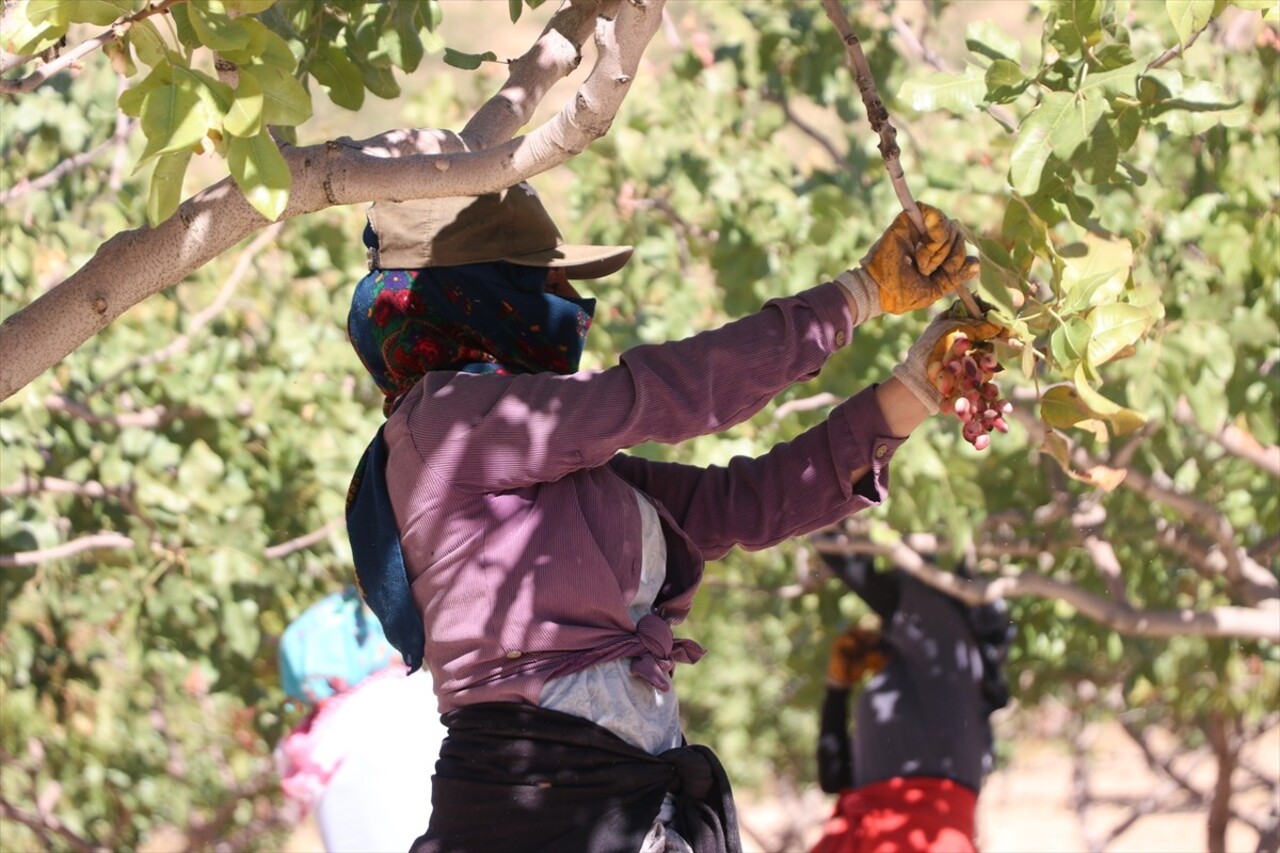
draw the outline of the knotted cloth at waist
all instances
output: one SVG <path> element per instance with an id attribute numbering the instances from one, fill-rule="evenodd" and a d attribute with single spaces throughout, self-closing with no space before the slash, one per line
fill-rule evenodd
<path id="1" fill-rule="evenodd" d="M 679 831 L 698 853 L 738 853 L 741 849 L 732 791 L 716 754 L 702 746 L 685 746 L 652 756 L 587 719 L 517 703 L 483 703 L 450 711 L 441 718 L 448 728 L 432 783 L 432 812 L 429 830 L 415 842 L 411 853 L 489 853 L 493 851 L 582 851 L 588 853 L 638 850 L 669 792 L 674 796 Z"/>
<path id="2" fill-rule="evenodd" d="M 638 621 L 634 634 L 635 639 L 627 642 L 629 647 L 624 656 L 632 657 L 631 673 L 666 693 L 670 688 L 669 677 L 676 663 L 694 664 L 705 655 L 705 649 L 692 640 L 674 638 L 669 624 L 657 615 L 647 614 Z"/>

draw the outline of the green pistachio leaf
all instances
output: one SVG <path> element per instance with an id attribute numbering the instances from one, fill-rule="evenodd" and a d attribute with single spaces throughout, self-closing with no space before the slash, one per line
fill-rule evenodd
<path id="1" fill-rule="evenodd" d="M 257 77 L 252 74 L 241 73 L 230 108 L 226 112 L 223 124 L 227 132 L 236 137 L 251 137 L 260 133 L 263 125 L 264 105 L 264 96 L 262 86 Z"/>
<path id="2" fill-rule="evenodd" d="M 263 93 L 263 120 L 266 125 L 295 126 L 308 120 L 312 114 L 311 98 L 304 87 L 289 73 L 276 64 L 241 66 L 240 71 L 242 76 L 249 75 L 255 77 Z"/>
<path id="3" fill-rule="evenodd" d="M 1166 0 L 1165 9 L 1178 35 L 1180 44 L 1186 45 L 1191 36 L 1208 24 L 1213 15 L 1215 5 L 1214 0 Z"/>
<path id="4" fill-rule="evenodd" d="M 157 154 L 163 154 L 191 147 L 204 137 L 210 125 L 209 115 L 201 96 L 203 85 L 195 75 L 181 68 L 174 68 L 173 82 L 153 89 L 144 96 L 140 116 L 142 129 L 148 141 L 140 160 L 144 161 Z"/>
<path id="5" fill-rule="evenodd" d="M 970 67 L 960 74 L 937 72 L 923 78 L 906 80 L 899 92 L 899 97 L 910 104 L 913 109 L 919 112 L 926 112 L 941 109 L 960 115 L 975 112 L 986 95 L 987 85 L 982 70 Z"/>
<path id="6" fill-rule="evenodd" d="M 286 163 L 275 142 L 268 133 L 264 132 L 249 138 L 232 137 L 228 149 L 228 165 L 233 178 L 252 206 L 265 217 L 274 221 L 286 208 L 291 182 L 291 174 Z"/>
<path id="7" fill-rule="evenodd" d="M 193 29 L 201 44 L 217 52 L 243 49 L 249 44 L 250 32 L 243 22 L 228 17 L 220 0 L 203 0 L 203 2 L 190 4 L 190 21 Z"/>
<path id="8" fill-rule="evenodd" d="M 496 55 L 491 51 L 479 54 L 462 53 L 451 48 L 445 47 L 444 62 L 451 66 L 466 70 L 476 70 L 484 61 L 496 61 Z"/>
<path id="9" fill-rule="evenodd" d="M 191 149 L 159 155 L 156 160 L 149 187 L 146 209 L 148 221 L 153 228 L 168 219 L 178 207 L 182 199 L 183 181 L 192 153 Z"/>
<path id="10" fill-rule="evenodd" d="M 313 59 L 309 69 L 318 82 L 328 90 L 330 99 L 337 105 L 355 111 L 363 105 L 365 88 L 360 70 L 342 48 L 334 45 L 328 45 L 320 50 Z"/>

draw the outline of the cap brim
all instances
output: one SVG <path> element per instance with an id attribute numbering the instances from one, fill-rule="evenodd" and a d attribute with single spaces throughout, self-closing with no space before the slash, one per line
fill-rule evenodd
<path id="1" fill-rule="evenodd" d="M 561 244 L 555 248 L 523 255 L 505 257 L 505 261 L 519 265 L 563 269 L 569 279 L 594 279 L 604 277 L 620 270 L 630 259 L 634 250 L 632 246 L 604 246 L 569 244 Z"/>

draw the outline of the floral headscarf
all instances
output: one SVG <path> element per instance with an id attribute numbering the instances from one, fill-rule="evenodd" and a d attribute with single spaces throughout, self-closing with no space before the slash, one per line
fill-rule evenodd
<path id="1" fill-rule="evenodd" d="M 496 262 L 415 270 L 374 270 L 357 285 L 348 319 L 348 335 L 363 363 L 387 397 L 387 409 L 430 370 L 512 373 L 554 372 L 564 374 L 577 371 L 596 301 L 566 298 L 545 292 L 546 269 Z"/>

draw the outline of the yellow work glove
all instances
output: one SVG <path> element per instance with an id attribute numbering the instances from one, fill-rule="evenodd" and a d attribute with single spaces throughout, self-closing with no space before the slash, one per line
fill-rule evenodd
<path id="1" fill-rule="evenodd" d="M 885 666 L 885 658 L 880 646 L 880 638 L 878 632 L 855 627 L 851 627 L 838 636 L 832 643 L 827 670 L 827 683 L 832 686 L 846 688 L 861 680 L 866 674 L 879 672 Z"/>
<path id="2" fill-rule="evenodd" d="M 899 214 L 862 260 L 862 269 L 877 286 L 878 309 L 891 314 L 902 314 L 925 307 L 959 288 L 978 275 L 979 259 L 965 254 L 965 240 L 957 223 L 949 219 L 938 209 L 926 204 L 919 204 L 927 233 L 921 235 L 905 212 Z"/>

